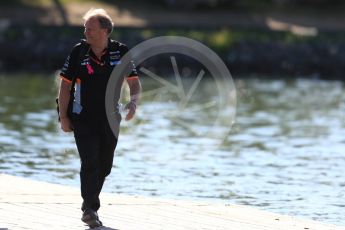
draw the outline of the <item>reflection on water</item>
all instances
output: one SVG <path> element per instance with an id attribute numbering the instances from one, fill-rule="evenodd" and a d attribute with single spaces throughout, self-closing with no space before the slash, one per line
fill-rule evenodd
<path id="1" fill-rule="evenodd" d="M 267 80 L 252 79 L 236 81 L 237 99 L 236 121 L 229 134 L 225 126 L 230 123 L 225 117 L 221 117 L 222 122 L 211 128 L 225 135 L 222 144 L 215 138 L 204 134 L 216 115 L 234 112 L 229 108 L 223 108 L 221 113 L 214 104 L 217 100 L 217 91 L 210 80 L 202 82 L 191 102 L 190 108 L 201 104 L 205 106 L 194 111 L 190 109 L 185 111 L 179 110 L 176 100 L 171 100 L 169 95 L 160 94 L 159 99 L 154 94 L 146 96 L 141 103 L 136 120 L 132 122 L 123 122 L 119 144 L 117 149 L 113 171 L 106 184 L 105 190 L 109 192 L 189 199 L 210 199 L 215 202 L 235 203 L 257 206 L 270 211 L 306 217 L 337 224 L 344 225 L 345 156 L 343 152 L 345 141 L 345 124 L 344 120 L 345 104 L 344 85 L 340 82 L 309 80 Z M 0 76 L 0 172 L 53 182 L 78 186 L 79 182 L 78 168 L 79 160 L 71 134 L 67 135 L 61 132 L 56 125 L 56 116 L 53 103 L 56 93 L 53 77 L 31 76 L 24 77 L 18 76 L 5 77 Z M 146 90 L 152 86 L 149 80 L 143 79 L 143 86 Z"/>

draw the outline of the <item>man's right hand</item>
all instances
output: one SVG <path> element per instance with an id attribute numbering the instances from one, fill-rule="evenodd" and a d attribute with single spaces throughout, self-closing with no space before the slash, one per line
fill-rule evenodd
<path id="1" fill-rule="evenodd" d="M 73 131 L 73 127 L 71 122 L 69 118 L 68 117 L 64 117 L 60 119 L 61 127 L 61 129 L 65 132 L 71 132 Z"/>

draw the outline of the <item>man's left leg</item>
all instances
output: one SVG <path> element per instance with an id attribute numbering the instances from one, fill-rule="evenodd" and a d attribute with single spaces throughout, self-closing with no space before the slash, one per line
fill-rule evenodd
<path id="1" fill-rule="evenodd" d="M 107 128 L 103 134 L 101 139 L 100 160 L 99 158 L 100 166 L 99 180 L 98 193 L 100 194 L 102 188 L 106 177 L 110 174 L 113 164 L 114 152 L 117 145 L 117 139 L 112 132 L 110 128 Z"/>

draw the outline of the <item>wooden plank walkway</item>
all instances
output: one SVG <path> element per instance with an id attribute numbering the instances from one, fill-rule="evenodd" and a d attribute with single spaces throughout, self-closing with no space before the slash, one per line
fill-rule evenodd
<path id="1" fill-rule="evenodd" d="M 243 206 L 214 204 L 141 197 L 103 193 L 101 196 L 102 206 L 98 213 L 105 226 L 97 229 L 110 230 L 183 230 L 191 229 L 200 230 L 206 229 L 213 230 L 271 230 L 275 229 L 288 230 L 345 230 L 345 227 L 335 226 L 314 221 L 276 214 Z M 57 229 L 87 229 L 80 220 L 81 214 L 80 207 L 81 199 L 79 193 L 79 189 L 65 186 L 40 182 L 8 175 L 0 174 L 0 229 L 33 229 L 37 230 L 46 229 L 52 230 Z"/>

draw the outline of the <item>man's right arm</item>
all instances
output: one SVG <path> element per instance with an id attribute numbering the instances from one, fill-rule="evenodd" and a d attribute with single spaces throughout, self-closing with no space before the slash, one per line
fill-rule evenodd
<path id="1" fill-rule="evenodd" d="M 64 132 L 69 132 L 73 131 L 73 128 L 70 120 L 67 114 L 68 106 L 70 98 L 70 91 L 71 83 L 63 79 L 61 79 L 59 93 L 59 97 L 58 95 L 59 101 L 59 112 L 61 127 Z"/>
<path id="2" fill-rule="evenodd" d="M 70 88 L 72 84 L 72 82 L 76 74 L 76 67 L 78 64 L 79 60 L 81 43 L 79 43 L 73 48 L 69 56 L 67 57 L 63 66 L 60 73 L 60 80 L 61 78 L 58 99 L 59 97 L 59 110 L 60 110 L 59 114 L 60 118 L 61 128 L 64 132 L 69 132 L 73 131 L 73 127 L 67 112 L 70 98 Z"/>

